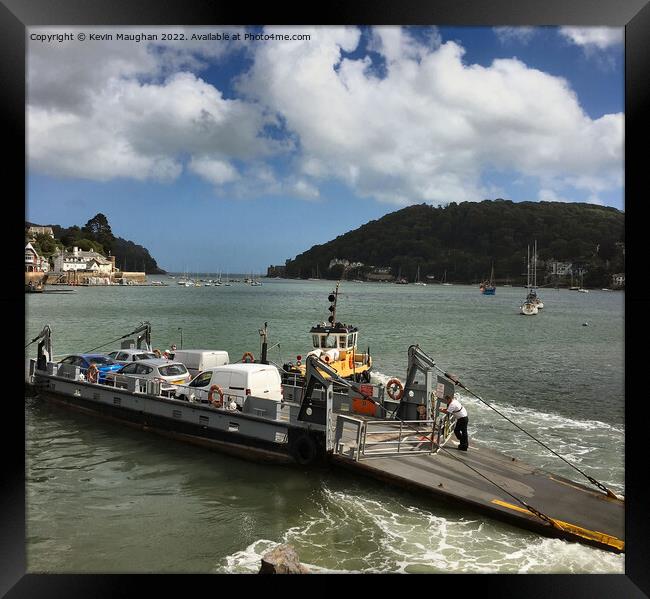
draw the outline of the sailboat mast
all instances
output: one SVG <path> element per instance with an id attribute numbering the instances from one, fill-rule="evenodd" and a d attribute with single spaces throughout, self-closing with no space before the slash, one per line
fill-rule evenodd
<path id="1" fill-rule="evenodd" d="M 536 289 L 537 285 L 537 276 L 536 278 L 537 272 L 537 268 L 536 264 L 537 260 L 537 243 L 535 239 L 534 246 L 534 261 L 533 259 L 534 267 L 534 286 Z"/>

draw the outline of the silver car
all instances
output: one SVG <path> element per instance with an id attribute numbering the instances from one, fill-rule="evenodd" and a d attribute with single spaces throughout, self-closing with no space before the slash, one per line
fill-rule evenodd
<path id="1" fill-rule="evenodd" d="M 167 394 L 174 391 L 177 385 L 186 383 L 191 380 L 191 376 L 184 364 L 168 360 L 155 358 L 155 359 L 140 360 L 128 363 L 118 371 L 106 377 L 109 385 L 114 380 L 119 382 L 120 376 L 127 376 L 142 379 L 154 380 L 161 383 L 161 392 Z"/>
<path id="2" fill-rule="evenodd" d="M 113 351 L 107 354 L 110 357 L 116 362 L 126 365 L 127 364 L 136 361 L 151 359 L 157 359 L 156 354 L 150 351 L 139 349 L 124 349 Z"/>

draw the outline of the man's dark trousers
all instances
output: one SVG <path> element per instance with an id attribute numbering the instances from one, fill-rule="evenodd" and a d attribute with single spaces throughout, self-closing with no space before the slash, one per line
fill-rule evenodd
<path id="1" fill-rule="evenodd" d="M 455 435 L 459 441 L 459 450 L 467 450 L 468 446 L 468 436 L 467 431 L 468 417 L 462 417 L 457 420 L 456 424 L 454 429 Z"/>

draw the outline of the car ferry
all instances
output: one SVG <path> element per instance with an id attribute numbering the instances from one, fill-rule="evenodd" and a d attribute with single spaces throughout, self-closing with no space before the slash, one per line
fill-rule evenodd
<path id="1" fill-rule="evenodd" d="M 322 322 L 309 329 L 313 348 L 307 355 L 316 357 L 329 365 L 340 377 L 358 382 L 370 383 L 370 373 L 372 366 L 372 360 L 369 350 L 365 352 L 358 352 L 358 328 L 336 321 L 337 304 L 339 293 L 339 282 L 334 290 L 328 297 L 330 315 L 326 322 Z M 297 355 L 295 363 L 288 363 L 283 365 L 284 371 L 290 375 L 304 377 L 306 368 L 301 355 Z"/>
<path id="2" fill-rule="evenodd" d="M 241 403 L 225 401 L 229 390 L 214 384 L 207 390 L 197 390 L 198 400 L 163 395 L 160 382 L 129 376 L 93 382 L 78 364 L 53 362 L 51 329 L 47 325 L 28 345 L 38 342 L 37 359 L 26 359 L 25 381 L 27 393 L 35 402 L 40 400 L 150 432 L 257 461 L 296 463 L 303 467 L 328 464 L 418 492 L 471 511 L 476 511 L 546 536 L 584 543 L 618 553 L 625 551 L 624 499 L 573 465 L 596 489 L 493 451 L 488 446 L 471 442 L 468 452 L 455 451 L 453 436 L 455 420 L 443 407 L 453 398 L 456 386 L 485 403 L 453 374 L 439 368 L 431 357 L 414 344 L 408 348 L 408 366 L 404 384 L 396 378 L 383 385 L 357 383 L 343 377 L 315 353 L 307 356 L 305 375 L 300 385 L 285 383 L 280 397 L 257 397 L 247 389 Z M 139 349 L 150 349 L 150 325 L 145 323 L 128 335 L 138 335 L 133 344 Z M 260 332 L 263 340 L 261 363 L 267 364 L 266 327 Z"/>

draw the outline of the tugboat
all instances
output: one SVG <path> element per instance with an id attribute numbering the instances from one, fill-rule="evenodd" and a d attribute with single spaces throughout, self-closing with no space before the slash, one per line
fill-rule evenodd
<path id="1" fill-rule="evenodd" d="M 340 281 L 338 282 L 335 289 L 328 297 L 330 315 L 327 322 L 321 322 L 310 329 L 313 349 L 306 355 L 318 357 L 325 362 L 342 378 L 360 382 L 370 383 L 370 371 L 372 367 L 372 360 L 369 350 L 365 353 L 357 352 L 358 332 L 359 328 L 336 321 L 336 312 Z M 298 354 L 296 364 L 289 363 L 282 365 L 285 372 L 295 376 L 304 377 L 307 358 L 303 364 L 302 357 Z"/>

